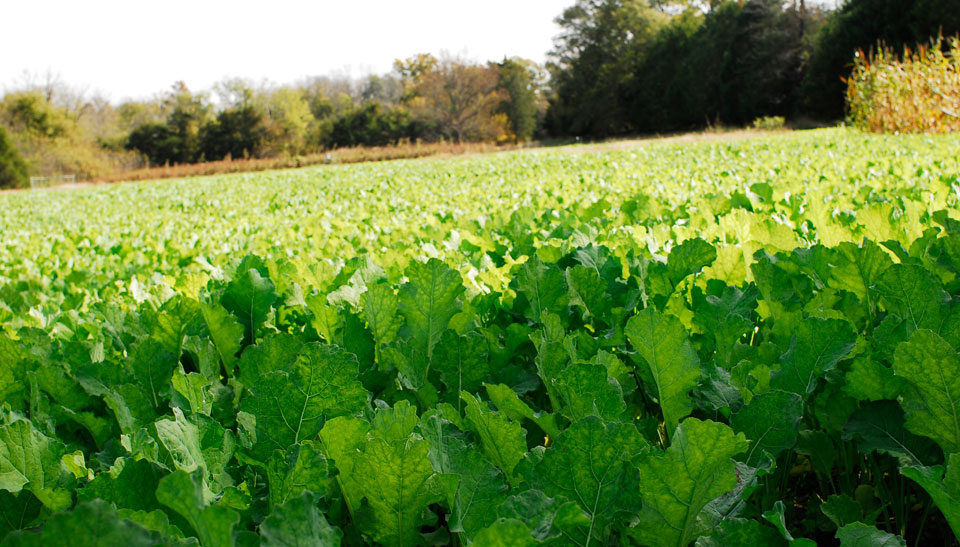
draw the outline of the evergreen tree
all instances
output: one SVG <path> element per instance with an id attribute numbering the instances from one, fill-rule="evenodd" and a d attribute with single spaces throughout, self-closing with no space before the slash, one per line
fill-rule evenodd
<path id="1" fill-rule="evenodd" d="M 4 128 L 0 125 L 0 188 L 13 188 L 26 187 L 29 183 L 29 178 L 27 166 L 21 157 L 19 152 Z"/>
<path id="2" fill-rule="evenodd" d="M 529 64 L 525 64 L 522 60 L 512 59 L 504 59 L 498 66 L 500 76 L 499 87 L 505 91 L 508 97 L 501 105 L 500 110 L 508 117 L 511 130 L 518 142 L 524 142 L 532 139 L 536 130 L 538 121 L 538 99 Z"/>

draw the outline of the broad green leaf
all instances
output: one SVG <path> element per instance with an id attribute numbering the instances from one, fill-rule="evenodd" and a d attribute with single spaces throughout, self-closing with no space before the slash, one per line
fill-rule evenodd
<path id="1" fill-rule="evenodd" d="M 907 338 L 916 329 L 928 329 L 935 330 L 939 328 L 944 294 L 939 283 L 931 272 L 918 265 L 906 264 L 893 264 L 879 277 L 876 290 L 881 295 L 888 310 L 898 316 L 900 322 L 905 323 Z"/>
<path id="2" fill-rule="evenodd" d="M 555 543 L 562 545 L 572 543 L 576 545 L 594 545 L 601 541 L 601 537 L 610 536 L 610 530 L 606 527 L 606 519 L 599 519 L 585 512 L 578 503 L 568 502 L 560 505 L 552 520 L 552 528 L 558 532 L 560 537 L 556 538 Z M 623 512 L 621 520 L 625 518 L 630 512 Z M 612 538 L 607 537 L 607 542 Z M 551 543 L 550 539 L 545 543 Z"/>
<path id="3" fill-rule="evenodd" d="M 653 546 L 686 546 L 706 531 L 697 518 L 704 507 L 712 500 L 734 489 L 737 484 L 737 475 L 733 458 L 747 450 L 748 444 L 743 434 L 737 434 L 724 424 L 689 418 L 678 426 L 669 448 L 664 452 L 654 452 L 640 463 L 639 489 L 644 504 L 637 521 L 630 530 L 630 534 L 641 542 Z"/>
<path id="4" fill-rule="evenodd" d="M 555 412 L 559 410 L 561 401 L 555 392 L 554 381 L 569 362 L 569 356 L 564 345 L 566 334 L 559 316 L 554 314 L 545 314 L 542 318 L 542 328 L 529 335 L 537 350 L 535 361 L 537 373 L 546 388 L 551 405 L 551 411 Z"/>
<path id="5" fill-rule="evenodd" d="M 496 385 L 490 384 L 483 384 L 491 400 L 498 410 L 514 421 L 521 422 L 525 419 L 529 419 L 533 421 L 546 433 L 552 437 L 557 437 L 560 433 L 555 415 L 542 412 L 537 414 L 525 403 L 521 401 L 517 393 L 511 387 L 501 384 Z"/>
<path id="6" fill-rule="evenodd" d="M 824 289 L 834 269 L 833 264 L 838 261 L 835 250 L 820 244 L 816 244 L 808 248 L 799 247 L 790 252 L 790 260 L 799 267 L 800 271 L 812 280 L 815 288 L 822 293 L 828 293 Z"/>
<path id="7" fill-rule="evenodd" d="M 618 357 L 612 353 L 604 350 L 599 350 L 591 362 L 596 364 L 600 364 L 606 367 L 608 376 L 617 380 L 625 396 L 629 395 L 636 391 L 638 387 L 636 377 L 631 367 L 627 365 Z"/>
<path id="8" fill-rule="evenodd" d="M 485 460 L 473 446 L 465 434 L 461 432 L 451 423 L 443 419 L 439 413 L 434 411 L 424 416 L 418 429 L 430 445 L 429 457 L 434 470 L 441 475 L 446 485 L 444 491 L 450 511 L 448 525 L 451 532 L 464 533 L 467 538 L 473 538 L 477 532 L 493 523 L 496 518 L 498 509 L 507 497 L 508 486 L 504 475 Z"/>
<path id="9" fill-rule="evenodd" d="M 378 355 L 375 341 L 371 332 L 365 325 L 358 314 L 345 310 L 341 310 L 342 325 L 337 344 L 347 351 L 356 355 L 360 364 L 361 371 L 372 369 Z"/>
<path id="10" fill-rule="evenodd" d="M 330 526 L 317 505 L 317 500 L 311 492 L 305 491 L 296 497 L 292 497 L 279 506 L 274 508 L 270 514 L 260 525 L 261 545 L 265 547 L 339 547 L 342 533 L 339 529 Z"/>
<path id="11" fill-rule="evenodd" d="M 424 387 L 427 383 L 429 369 L 424 355 L 408 340 L 397 340 L 392 344 L 379 348 L 379 369 L 383 371 L 397 371 L 397 379 L 403 388 L 408 389 L 415 393 Z"/>
<path id="12" fill-rule="evenodd" d="M 152 423 L 157 416 L 152 402 L 140 386 L 127 382 L 133 380 L 122 367 L 107 367 L 94 364 L 76 369 L 76 377 L 79 384 L 88 394 L 102 398 L 107 407 L 111 410 L 123 434 L 130 434 L 148 423 Z"/>
<path id="13" fill-rule="evenodd" d="M 789 270 L 793 265 L 792 261 L 783 260 L 783 255 L 771 255 L 762 248 L 754 253 L 752 263 L 747 263 L 763 299 L 757 309 L 761 317 L 770 316 L 775 320 L 775 326 L 782 328 L 784 332 L 790 332 L 798 318 L 793 312 L 803 290 L 795 284 L 795 276 L 784 270 Z"/>
<path id="14" fill-rule="evenodd" d="M 261 377 L 272 371 L 290 371 L 304 345 L 303 341 L 291 334 L 275 334 L 266 337 L 261 342 L 254 346 L 247 347 L 240 358 L 238 366 L 240 377 L 246 386 L 255 386 Z"/>
<path id="15" fill-rule="evenodd" d="M 373 524 L 370 531 L 376 541 L 383 544 L 402 546 L 420 544 L 419 529 L 423 522 L 423 514 L 428 505 L 438 501 L 439 493 L 434 472 L 428 457 L 429 445 L 427 441 L 412 436 L 407 439 L 389 442 L 379 439 L 371 439 L 364 444 L 361 453 L 354 456 L 354 478 L 361 494 L 368 502 L 373 514 Z"/>
<path id="16" fill-rule="evenodd" d="M 395 340 L 403 322 L 398 313 L 398 297 L 390 285 L 383 283 L 376 283 L 367 286 L 367 291 L 362 294 L 363 314 L 372 332 L 378 348 Z"/>
<path id="17" fill-rule="evenodd" d="M 506 475 L 511 484 L 515 483 L 513 472 L 517 464 L 523 457 L 526 450 L 526 433 L 519 423 L 509 421 L 504 415 L 490 410 L 486 402 L 481 401 L 469 393 L 461 391 L 461 397 L 465 404 L 465 422 L 469 429 L 479 437 L 480 445 L 483 454 Z"/>
<path id="18" fill-rule="evenodd" d="M 184 537 L 183 532 L 176 526 L 171 524 L 169 515 L 163 510 L 159 509 L 151 511 L 124 509 L 122 508 L 117 511 L 120 518 L 129 520 L 148 529 L 160 533 L 162 537 L 180 539 Z M 180 544 L 193 542 L 188 540 L 179 542 Z"/>
<path id="19" fill-rule="evenodd" d="M 863 512 L 861 504 L 849 496 L 845 494 L 829 496 L 820 506 L 821 512 L 831 520 L 838 528 L 842 528 L 850 524 L 863 520 Z"/>
<path id="20" fill-rule="evenodd" d="M 320 433 L 327 455 L 332 458 L 339 473 L 337 477 L 350 510 L 356 515 L 361 509 L 361 500 L 365 498 L 368 505 L 362 510 L 371 512 L 369 518 L 364 517 L 358 524 L 363 532 L 372 536 L 376 541 L 392 545 L 408 545 L 419 544 L 419 531 L 427 506 L 442 499 L 442 490 L 429 458 L 430 443 L 413 433 L 418 423 L 416 409 L 404 401 L 392 407 L 378 408 L 372 424 L 356 418 L 340 417 L 329 421 Z"/>
<path id="21" fill-rule="evenodd" d="M 155 409 L 160 408 L 165 401 L 169 400 L 171 389 L 171 379 L 178 362 L 179 356 L 174 354 L 157 341 L 150 339 L 144 339 L 133 347 L 128 360 L 129 366 L 143 393 Z"/>
<path id="22" fill-rule="evenodd" d="M 826 372 L 836 367 L 837 363 L 849 354 L 856 343 L 856 334 L 849 322 L 843 320 L 808 318 L 800 323 L 792 339 L 790 348 L 781 358 L 781 369 L 773 373 L 770 387 L 799 394 L 804 397 L 813 392 L 821 376 Z"/>
<path id="23" fill-rule="evenodd" d="M 543 491 L 533 488 L 511 496 L 499 507 L 498 514 L 502 518 L 519 520 L 525 524 L 535 539 L 542 541 L 546 541 L 556 538 L 558 542 L 562 542 L 561 535 L 565 532 L 559 527 L 558 516 L 561 512 L 568 513 L 571 508 L 583 514 L 578 504 L 561 495 L 548 497 Z"/>
<path id="24" fill-rule="evenodd" d="M 783 546 L 787 543 L 775 529 L 764 525 L 757 520 L 735 519 L 726 519 L 708 536 L 700 536 L 695 543 L 696 547 L 764 547 Z"/>
<path id="25" fill-rule="evenodd" d="M 137 460 L 119 460 L 123 467 L 117 472 L 112 471 L 100 473 L 84 487 L 77 491 L 78 500 L 82 502 L 100 499 L 113 504 L 118 508 L 139 511 L 152 511 L 160 508 L 155 493 L 160 479 L 167 473 L 157 465 L 145 459 Z"/>
<path id="26" fill-rule="evenodd" d="M 59 440 L 48 437 L 37 430 L 29 420 L 15 414 L 9 414 L 4 419 L 4 423 L 0 428 L 0 489 L 15 493 L 27 489 L 49 509 L 53 511 L 65 509 L 71 505 L 72 501 L 71 493 L 63 482 L 62 473 L 67 472 L 62 467 L 61 459 L 66 451 L 64 446 Z"/>
<path id="27" fill-rule="evenodd" d="M 8 535 L 3 541 L 4 545 L 19 546 L 35 546 L 40 547 L 49 545 L 68 544 L 74 547 L 97 547 L 115 545 L 121 545 L 125 547 L 154 547 L 166 543 L 159 534 L 133 522 L 121 518 L 114 507 L 101 500 L 94 500 L 80 504 L 70 512 L 61 512 L 54 515 L 44 523 L 40 533 L 16 531 Z"/>
<path id="28" fill-rule="evenodd" d="M 534 484 L 549 496 L 562 495 L 578 503 L 580 512 L 586 516 L 583 527 L 577 526 L 584 546 L 605 544 L 610 525 L 619 511 L 630 512 L 636 510 L 637 501 L 634 494 L 636 481 L 635 463 L 650 447 L 633 424 L 606 423 L 593 415 L 569 426 L 545 452 L 542 460 L 534 469 Z"/>
<path id="29" fill-rule="evenodd" d="M 545 312 L 555 314 L 564 313 L 569 297 L 564 273 L 556 265 L 544 262 L 536 254 L 521 266 L 516 278 L 519 292 L 524 295 L 529 303 L 529 308 L 524 310 L 526 317 L 534 323 L 540 323 Z"/>
<path id="30" fill-rule="evenodd" d="M 200 306 L 203 317 L 224 367 L 228 374 L 233 374 L 237 361 L 237 355 L 241 348 L 244 334 L 244 327 L 222 306 L 218 304 L 209 304 L 201 302 Z"/>
<path id="31" fill-rule="evenodd" d="M 890 361 L 894 361 L 894 352 L 901 342 L 908 341 L 917 329 L 926 329 L 939 333 L 943 325 L 943 312 L 947 310 L 945 304 L 947 296 L 938 277 L 931 272 L 916 264 L 896 264 L 884 272 L 877 284 L 877 293 L 883 297 L 881 301 L 888 312 L 885 318 L 873 331 L 872 346 L 876 354 Z"/>
<path id="32" fill-rule="evenodd" d="M 369 423 L 361 419 L 350 417 L 338 417 L 327 421 L 320 433 L 323 449 L 328 458 L 332 459 L 334 465 L 338 472 L 336 479 L 343 493 L 346 504 L 351 511 L 355 511 L 360 505 L 362 493 L 356 477 L 355 462 L 357 453 L 366 440 L 370 430 Z"/>
<path id="33" fill-rule="evenodd" d="M 584 363 L 576 363 L 568 366 L 560 374 L 556 381 L 555 388 L 563 402 L 560 413 L 573 422 L 587 416 L 594 415 L 608 421 L 615 421 L 621 418 L 626 410 L 622 392 L 616 380 L 608 377 L 606 366 Z"/>
<path id="34" fill-rule="evenodd" d="M 757 467 L 768 455 L 775 458 L 783 451 L 792 447 L 797 440 L 797 427 L 803 415 L 803 399 L 797 394 L 776 390 L 756 396 L 751 402 L 730 418 L 730 426 L 738 433 L 744 433 L 751 444 L 744 460 L 749 466 Z"/>
<path id="35" fill-rule="evenodd" d="M 735 461 L 735 467 L 737 475 L 737 484 L 735 488 L 708 503 L 701 512 L 698 519 L 713 526 L 717 526 L 721 523 L 735 518 L 749 510 L 747 503 L 748 497 L 757 489 L 760 478 L 770 473 L 775 469 L 776 460 L 767 460 L 761 463 L 761 467 L 751 467 L 741 461 Z"/>
<path id="36" fill-rule="evenodd" d="M 417 414 L 417 408 L 406 401 L 399 401 L 391 407 L 382 402 L 377 403 L 377 411 L 370 423 L 371 427 L 371 435 L 389 442 L 402 441 L 407 439 L 414 431 L 420 420 Z"/>
<path id="37" fill-rule="evenodd" d="M 904 378 L 910 385 L 902 393 L 902 405 L 906 413 L 906 428 L 911 432 L 931 438 L 939 444 L 945 453 L 960 452 L 960 357 L 954 349 L 937 334 L 924 328 L 913 333 L 908 342 L 901 343 L 896 349 L 894 367 L 896 374 Z"/>
<path id="38" fill-rule="evenodd" d="M 94 399 L 81 388 L 74 379 L 69 376 L 66 370 L 58 366 L 42 366 L 34 370 L 28 371 L 24 374 L 30 383 L 35 382 L 35 387 L 44 392 L 51 400 L 51 413 L 57 413 L 61 411 L 67 412 L 72 416 L 76 416 L 95 404 Z M 37 398 L 41 394 L 34 394 L 32 402 L 35 410 L 39 410 L 36 404 L 42 404 Z M 98 426 L 94 426 L 94 431 L 98 430 Z M 84 360 L 89 359 L 84 355 Z M 35 415 L 33 420 L 38 420 Z"/>
<path id="39" fill-rule="evenodd" d="M 805 401 L 807 413 L 812 413 L 817 421 L 822 432 L 831 434 L 840 433 L 851 415 L 860 407 L 857 400 L 844 394 L 841 383 L 835 383 L 827 382 L 816 396 L 809 398 Z"/>
<path id="40" fill-rule="evenodd" d="M 661 407 L 668 434 L 673 432 L 680 420 L 690 414 L 694 405 L 689 392 L 695 388 L 700 374 L 700 365 L 698 356 L 688 340 L 687 332 L 676 317 L 662 314 L 651 308 L 647 308 L 629 320 L 625 330 L 626 335 L 641 359 L 639 366 L 646 366 L 653 381 L 652 389 Z"/>
<path id="41" fill-rule="evenodd" d="M 763 518 L 773 524 L 778 530 L 783 538 L 788 541 L 791 546 L 795 545 L 798 547 L 817 547 L 814 541 L 804 538 L 794 538 L 788 529 L 786 522 L 786 516 L 785 514 L 786 508 L 782 500 L 774 503 L 773 509 L 766 511 L 762 514 Z"/>
<path id="42" fill-rule="evenodd" d="M 178 294 L 167 300 L 156 314 L 151 316 L 150 338 L 162 344 L 165 349 L 175 354 L 178 358 L 183 349 L 185 338 L 189 335 L 197 335 L 202 329 L 203 319 L 199 302 L 193 299 Z"/>
<path id="43" fill-rule="evenodd" d="M 713 362 L 707 362 L 702 364 L 700 384 L 693 393 L 701 400 L 700 407 L 704 409 L 713 409 L 719 411 L 724 415 L 728 415 L 731 411 L 735 412 L 740 410 L 744 403 L 740 390 L 734 385 L 731 373 L 725 369 L 718 366 Z"/>
<path id="44" fill-rule="evenodd" d="M 310 324 L 323 340 L 330 344 L 342 345 L 339 333 L 342 329 L 342 317 L 340 313 L 340 307 L 329 302 L 328 297 L 322 294 L 314 294 L 306 297 L 305 302 L 312 316 Z"/>
<path id="45" fill-rule="evenodd" d="M 854 359 L 849 372 L 845 376 L 846 382 L 843 388 L 844 393 L 859 400 L 876 401 L 886 399 L 895 400 L 901 392 L 905 383 L 902 377 L 895 376 L 893 369 L 867 356 L 859 356 Z"/>
<path id="46" fill-rule="evenodd" d="M 221 304 L 229 311 L 235 315 L 243 326 L 248 340 L 252 341 L 256 339 L 259 330 L 265 322 L 274 302 L 278 299 L 278 295 L 275 291 L 276 287 L 267 275 L 265 269 L 254 264 L 260 260 L 249 260 L 254 257 L 247 257 L 241 263 L 234 278 L 230 281 L 222 297 Z"/>
<path id="47" fill-rule="evenodd" d="M 908 432 L 905 427 L 905 416 L 903 411 L 895 401 L 879 401 L 864 406 L 852 414 L 848 422 L 843 426 L 843 440 L 855 440 L 859 450 L 864 453 L 876 451 L 895 457 L 904 465 L 917 467 L 931 462 L 932 457 L 938 457 L 939 452 L 933 442 L 925 437 L 918 436 Z"/>
<path id="48" fill-rule="evenodd" d="M 476 535 L 475 540 L 475 544 L 491 547 L 526 547 L 540 543 L 532 537 L 530 529 L 520 521 L 515 519 L 499 519 Z"/>
<path id="49" fill-rule="evenodd" d="M 606 315 L 611 305 L 610 299 L 605 291 L 605 286 L 597 271 L 577 264 L 565 271 L 565 278 L 566 284 L 569 288 L 569 297 L 570 305 L 580 307 L 585 321 L 594 321 Z"/>
<path id="50" fill-rule="evenodd" d="M 175 393 L 173 405 L 182 406 L 185 401 L 187 405 L 185 410 L 193 414 L 201 414 L 209 416 L 213 406 L 213 397 L 210 393 L 210 386 L 204 376 L 195 372 L 185 374 L 182 369 L 175 370 L 170 382 Z"/>
<path id="51" fill-rule="evenodd" d="M 443 334 L 434 352 L 434 366 L 451 398 L 456 398 L 455 405 L 460 411 L 460 398 L 456 395 L 463 391 L 474 392 L 480 388 L 483 381 L 487 378 L 489 373 L 488 353 L 488 344 L 485 338 L 478 333 L 470 333 L 466 335 L 460 335 L 452 330 L 447 330 Z"/>
<path id="52" fill-rule="evenodd" d="M 204 547 L 228 547 L 233 545 L 233 528 L 239 521 L 239 515 L 233 510 L 223 506 L 212 505 L 203 497 L 202 478 L 198 473 L 190 474 L 184 471 L 178 470 L 160 480 L 156 493 L 158 501 L 173 510 L 187 521 L 193 528 Z"/>
<path id="53" fill-rule="evenodd" d="M 757 362 L 747 359 L 743 359 L 731 369 L 730 379 L 731 383 L 737 388 L 745 402 L 750 402 L 754 396 L 764 393 L 770 390 L 771 367 L 765 363 Z"/>
<path id="54" fill-rule="evenodd" d="M 358 380 L 358 364 L 355 356 L 333 346 L 310 342 L 301 349 L 289 372 L 277 370 L 260 377 L 256 384 L 249 385 L 252 395 L 241 402 L 241 409 L 256 417 L 256 453 L 264 460 L 276 449 L 285 451 L 290 445 L 315 437 L 322 427 L 325 419 L 359 412 L 366 403 L 367 393 Z"/>
<path id="55" fill-rule="evenodd" d="M 0 399 L 13 405 L 15 410 L 23 403 L 18 403 L 23 396 L 26 387 L 23 381 L 26 371 L 23 361 L 26 353 L 19 342 L 12 339 L 0 330 Z"/>
<path id="56" fill-rule="evenodd" d="M 448 327 L 450 320 L 461 308 L 460 297 L 465 290 L 460 274 L 439 260 L 431 259 L 425 263 L 414 261 L 406 268 L 405 273 L 410 280 L 399 289 L 399 310 L 406 319 L 406 326 L 410 331 L 411 343 L 417 352 L 424 360 L 425 370 L 429 370 L 433 357 L 433 352 L 443 333 Z M 425 371 L 422 376 L 426 379 Z"/>
<path id="57" fill-rule="evenodd" d="M 279 450 L 274 452 L 266 467 L 269 484 L 269 496 L 271 507 L 276 507 L 298 496 L 305 491 L 309 491 L 321 497 L 325 495 L 328 483 L 332 475 L 333 467 L 320 449 L 319 443 L 309 440 L 290 446 L 285 453 Z"/>
<path id="58" fill-rule="evenodd" d="M 721 365 L 729 368 L 731 355 L 736 342 L 743 335 L 749 332 L 754 326 L 751 317 L 754 309 L 757 305 L 758 290 L 755 285 L 751 284 L 743 291 L 735 287 L 725 287 L 719 296 L 709 295 L 705 298 L 704 304 L 697 309 L 694 318 L 694 323 L 713 336 L 715 341 L 718 360 Z"/>
<path id="59" fill-rule="evenodd" d="M 938 332 L 944 339 L 954 347 L 960 349 L 960 303 L 955 300 L 948 312 L 946 312 Z M 960 246 L 960 234 L 955 236 Z"/>
<path id="60" fill-rule="evenodd" d="M 890 255 L 878 245 L 866 238 L 861 246 L 851 242 L 841 242 L 837 249 L 835 269 L 827 283 L 831 287 L 853 292 L 867 308 L 870 315 L 876 310 L 876 299 L 873 295 L 871 289 L 886 269 L 893 265 Z"/>
<path id="61" fill-rule="evenodd" d="M 33 527 L 43 508 L 42 503 L 28 491 L 24 490 L 15 494 L 4 490 L 0 490 L 0 539 L 15 530 L 24 530 Z"/>
<path id="62" fill-rule="evenodd" d="M 692 238 L 673 248 L 670 252 L 667 264 L 668 273 L 671 283 L 675 286 L 688 275 L 701 272 L 702 268 L 713 263 L 717 257 L 717 250 L 702 238 Z"/>
<path id="63" fill-rule="evenodd" d="M 534 411 L 525 403 L 521 401 L 517 392 L 508 386 L 503 384 L 486 384 L 485 382 L 484 386 L 491 401 L 496 407 L 501 412 L 513 421 L 521 422 L 525 419 L 534 419 L 535 415 Z"/>
<path id="64" fill-rule="evenodd" d="M 232 458 L 235 443 L 232 431 L 224 429 L 220 424 L 205 416 L 196 416 L 196 422 L 186 418 L 179 408 L 173 408 L 174 420 L 164 419 L 155 423 L 158 439 L 168 451 L 176 469 L 190 473 L 201 469 L 205 487 L 209 487 L 213 493 L 219 494 L 225 487 L 234 484 L 225 467 Z"/>
<path id="65" fill-rule="evenodd" d="M 901 469 L 902 475 L 914 481 L 928 493 L 947 521 L 956 537 L 960 537 L 960 454 L 950 454 L 945 466 L 921 467 L 905 467 Z"/>
<path id="66" fill-rule="evenodd" d="M 838 530 L 836 536 L 841 541 L 841 547 L 906 547 L 906 541 L 901 537 L 879 530 L 875 527 L 864 523 L 857 522 L 846 525 Z"/>

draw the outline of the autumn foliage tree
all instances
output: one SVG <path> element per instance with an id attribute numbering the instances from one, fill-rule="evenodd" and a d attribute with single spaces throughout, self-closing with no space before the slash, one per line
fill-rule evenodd
<path id="1" fill-rule="evenodd" d="M 455 59 L 444 59 L 437 64 L 435 68 L 425 73 L 415 87 L 415 96 L 410 102 L 416 114 L 432 121 L 444 136 L 456 142 L 497 140 L 506 135 L 508 130 L 506 116 L 496 111 L 505 98 L 505 93 L 499 86 L 499 72 L 492 68 Z"/>

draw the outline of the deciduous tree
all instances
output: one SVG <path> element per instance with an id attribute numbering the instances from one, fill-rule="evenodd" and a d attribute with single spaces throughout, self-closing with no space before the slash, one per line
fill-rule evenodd
<path id="1" fill-rule="evenodd" d="M 424 118 L 434 121 L 444 136 L 458 142 L 464 141 L 493 140 L 505 134 L 506 116 L 497 116 L 496 110 L 506 95 L 498 87 L 499 76 L 496 70 L 456 59 L 444 59 L 432 70 L 424 74 L 415 88 L 416 95 L 423 100 L 415 105 L 415 111 Z"/>

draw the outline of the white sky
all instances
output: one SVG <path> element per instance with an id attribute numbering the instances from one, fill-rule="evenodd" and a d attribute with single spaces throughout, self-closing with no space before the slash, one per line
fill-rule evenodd
<path id="1" fill-rule="evenodd" d="M 135 0 L 0 0 L 0 89 L 10 89 L 23 81 L 25 70 L 38 78 L 49 72 L 58 75 L 66 83 L 118 102 L 126 98 L 145 98 L 167 90 L 176 80 L 184 80 L 192 90 L 204 90 L 226 77 L 239 77 L 287 84 L 309 76 L 344 74 L 355 76 L 389 71 L 394 60 L 422 52 L 461 54 L 476 61 L 498 60 L 505 56 L 518 56 L 542 62 L 559 30 L 552 21 L 575 0 L 295 0 L 164 0 L 158 3 Z"/>

